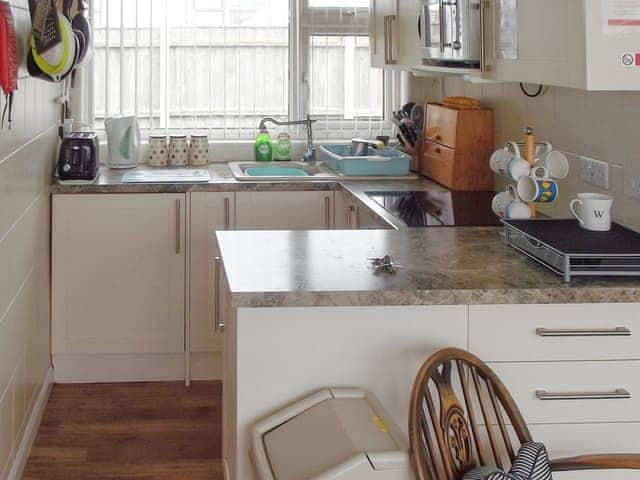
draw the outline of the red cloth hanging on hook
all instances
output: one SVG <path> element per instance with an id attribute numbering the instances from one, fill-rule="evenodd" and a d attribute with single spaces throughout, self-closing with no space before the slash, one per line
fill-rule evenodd
<path id="1" fill-rule="evenodd" d="M 11 125 L 13 93 L 17 89 L 18 73 L 17 48 L 17 43 L 14 20 L 10 4 L 6 1 L 2 0 L 0 3 L 0 85 L 6 98 L 6 104 L 2 116 L 2 128 L 4 125 L 5 118 L 8 112 L 8 117 L 9 129 Z"/>

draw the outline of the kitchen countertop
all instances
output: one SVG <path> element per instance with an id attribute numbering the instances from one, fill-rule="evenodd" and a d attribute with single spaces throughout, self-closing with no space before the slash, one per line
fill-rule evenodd
<path id="1" fill-rule="evenodd" d="M 578 279 L 567 285 L 556 275 L 536 264 L 504 245 L 501 227 L 436 228 L 399 231 L 379 231 L 235 232 L 218 232 L 217 237 L 234 307 L 430 305 L 482 304 L 618 303 L 640 303 L 640 279 Z M 397 275 L 375 274 L 368 259 L 389 254 L 405 267 Z"/>
<path id="2" fill-rule="evenodd" d="M 374 191 L 410 191 L 414 190 L 437 191 L 449 191 L 444 187 L 423 177 L 412 180 L 357 180 L 335 179 L 297 181 L 293 180 L 279 181 L 237 181 L 226 163 L 219 163 L 195 169 L 208 168 L 211 177 L 208 183 L 151 183 L 131 184 L 122 182 L 123 175 L 130 170 L 113 170 L 102 166 L 96 184 L 70 185 L 53 184 L 50 188 L 51 194 L 107 194 L 162 193 L 211 192 L 274 191 L 341 191 L 353 197 L 371 212 L 384 220 L 390 228 L 401 230 L 407 229 L 406 225 L 368 197 L 365 192 Z M 140 171 L 153 170 L 152 167 L 142 165 L 136 168 Z"/>

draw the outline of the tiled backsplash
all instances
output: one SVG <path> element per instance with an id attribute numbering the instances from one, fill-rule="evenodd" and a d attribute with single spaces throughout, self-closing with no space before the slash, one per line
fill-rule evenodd
<path id="1" fill-rule="evenodd" d="M 466 82 L 460 77 L 446 77 L 442 86 L 439 80 L 426 79 L 414 83 L 413 97 L 437 102 L 443 94 L 453 96 L 463 95 L 480 99 L 485 106 L 494 110 L 495 120 L 495 143 L 497 148 L 507 140 L 522 140 L 524 126 L 532 126 L 541 140 L 551 141 L 555 148 L 567 152 L 571 162 L 571 173 L 569 178 L 560 181 L 561 194 L 559 200 L 545 212 L 559 217 L 570 215 L 568 205 L 578 192 L 601 192 L 610 194 L 615 198 L 614 217 L 618 221 L 640 231 L 640 201 L 624 195 L 624 178 L 627 173 L 640 174 L 640 92 L 588 92 L 563 88 L 545 88 L 542 95 L 536 98 L 527 98 L 516 83 L 474 84 Z M 610 163 L 611 187 L 608 192 L 580 181 L 578 159 L 582 155 Z M 502 186 L 500 179 L 497 187 Z"/>
<path id="2" fill-rule="evenodd" d="M 13 129 L 0 131 L 0 479 L 5 479 L 10 472 L 28 420 L 41 386 L 50 367 L 50 244 L 49 240 L 50 202 L 48 191 L 57 141 L 55 125 L 61 112 L 56 102 L 60 94 L 60 86 L 29 78 L 21 68 L 18 90 L 15 94 Z M 28 13 L 26 0 L 11 1 L 20 39 L 23 43 L 28 32 Z"/>

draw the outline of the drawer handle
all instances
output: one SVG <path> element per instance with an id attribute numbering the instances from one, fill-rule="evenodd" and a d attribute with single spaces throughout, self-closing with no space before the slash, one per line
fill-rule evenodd
<path id="1" fill-rule="evenodd" d="M 220 302 L 221 300 L 221 290 L 220 286 L 221 278 L 221 264 L 222 260 L 221 257 L 214 257 L 214 282 L 215 286 L 214 297 L 214 328 L 216 333 L 224 333 L 225 329 L 225 324 L 221 314 Z"/>
<path id="2" fill-rule="evenodd" d="M 438 146 L 435 150 L 435 152 L 439 154 L 442 153 L 441 147 L 440 149 Z"/>
<path id="3" fill-rule="evenodd" d="M 611 329 L 558 329 L 536 328 L 536 334 L 541 337 L 603 337 L 607 336 L 626 337 L 632 336 L 632 332 L 629 328 L 623 327 L 619 327 Z"/>
<path id="4" fill-rule="evenodd" d="M 631 394 L 627 389 L 617 389 L 612 392 L 560 392 L 556 393 L 543 390 L 536 390 L 536 396 L 539 400 L 546 401 L 577 400 L 625 400 L 633 398 Z"/>

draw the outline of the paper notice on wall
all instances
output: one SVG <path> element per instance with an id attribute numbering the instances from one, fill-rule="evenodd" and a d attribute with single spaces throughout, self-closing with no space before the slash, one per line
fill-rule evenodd
<path id="1" fill-rule="evenodd" d="M 604 6 L 605 26 L 616 29 L 640 28 L 640 0 L 604 0 Z"/>

